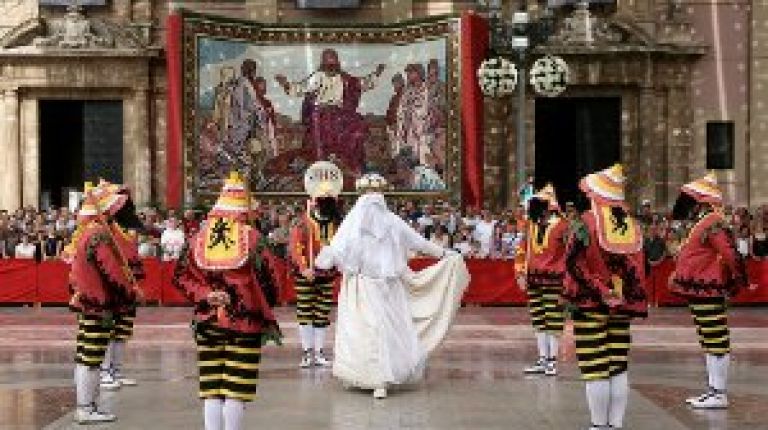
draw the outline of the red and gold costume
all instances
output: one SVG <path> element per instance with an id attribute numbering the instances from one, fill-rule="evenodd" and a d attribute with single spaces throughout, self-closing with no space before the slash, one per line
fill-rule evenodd
<path id="1" fill-rule="evenodd" d="M 633 316 L 646 316 L 647 310 L 642 232 L 630 215 L 624 199 L 624 174 L 620 164 L 603 171 L 591 174 L 582 179 L 580 186 L 591 202 L 591 208 L 582 214 L 582 218 L 573 223 L 567 249 L 566 259 L 565 298 L 577 308 L 573 313 L 576 352 L 583 379 L 587 381 L 587 396 L 593 428 L 622 428 L 628 396 L 628 354 L 630 346 L 630 321 Z"/>
<path id="2" fill-rule="evenodd" d="M 333 303 L 333 283 L 336 275 L 335 271 L 320 270 L 315 267 L 314 261 L 323 246 L 327 246 L 333 237 L 341 220 L 338 207 L 338 196 L 341 191 L 343 176 L 339 168 L 327 161 L 321 161 L 310 166 L 305 175 L 305 188 L 310 197 L 305 213 L 291 229 L 289 234 L 288 253 L 293 272 L 297 298 L 297 318 L 303 353 L 301 367 L 309 367 L 313 365 L 329 365 L 323 350 L 327 327 L 330 325 L 329 316 Z"/>
<path id="3" fill-rule="evenodd" d="M 199 232 L 192 237 L 177 262 L 174 274 L 174 284 L 194 305 L 194 316 L 195 337 L 198 348 L 199 382 L 199 396 L 214 406 L 227 402 L 235 406 L 254 399 L 258 382 L 262 337 L 279 336 L 279 328 L 267 297 L 275 297 L 269 290 L 272 286 L 267 263 L 270 251 L 266 239 L 246 221 L 250 209 L 249 195 L 241 175 L 233 173 L 225 182 L 222 192 Z"/>
<path id="4" fill-rule="evenodd" d="M 70 308 L 78 314 L 79 329 L 77 339 L 76 364 L 76 376 L 78 407 L 75 418 L 82 423 L 109 421 L 115 416 L 100 413 L 96 408 L 100 380 L 99 367 L 106 365 L 105 371 L 113 383 L 113 388 L 119 388 L 119 369 L 124 342 L 131 333 L 137 298 L 141 293 L 137 282 L 143 275 L 134 235 L 129 234 L 119 223 L 125 221 L 133 227 L 139 227 L 128 192 L 125 188 L 102 180 L 96 187 L 86 184 L 82 205 L 78 215 L 78 225 L 71 243 L 66 247 L 65 258 L 71 265 L 69 283 L 71 293 Z"/>
<path id="5" fill-rule="evenodd" d="M 677 256 L 675 269 L 670 279 L 670 291 L 687 299 L 698 332 L 700 344 L 706 353 L 708 377 L 708 389 L 703 395 L 688 399 L 688 403 L 696 408 L 723 408 L 727 406 L 726 390 L 730 348 L 730 340 L 727 319 L 727 299 L 749 284 L 744 259 L 736 250 L 734 237 L 719 210 L 722 203 L 722 197 L 714 175 L 710 174 L 683 186 L 672 213 L 677 219 L 692 221 L 693 225 Z"/>
<path id="6" fill-rule="evenodd" d="M 681 191 L 698 203 L 705 205 L 696 214 L 692 214 L 694 224 L 682 246 L 676 260 L 676 265 L 670 285 L 671 291 L 686 298 L 722 298 L 732 296 L 748 284 L 745 262 L 736 249 L 733 235 L 721 212 L 717 210 L 722 204 L 722 197 L 712 174 L 683 186 Z"/>
<path id="7" fill-rule="evenodd" d="M 568 223 L 563 217 L 552 185 L 547 185 L 529 200 L 529 211 L 526 238 L 517 255 L 524 254 L 522 258 L 516 258 L 516 270 L 518 277 L 526 287 L 533 327 L 536 335 L 539 358 L 535 365 L 525 369 L 526 373 L 546 373 L 552 376 L 556 374 L 556 360 L 558 353 L 559 339 L 564 327 L 564 311 L 561 301 L 565 268 L 565 248 L 568 229 Z"/>

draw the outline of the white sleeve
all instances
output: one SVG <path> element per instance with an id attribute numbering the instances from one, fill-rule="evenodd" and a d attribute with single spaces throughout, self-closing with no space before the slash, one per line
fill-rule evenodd
<path id="1" fill-rule="evenodd" d="M 429 255 L 437 258 L 441 258 L 444 256 L 445 252 L 444 248 L 428 240 L 422 236 L 398 217 L 393 215 L 393 217 L 399 221 L 398 223 L 406 245 L 408 249 L 417 251 L 423 254 Z"/>
<path id="2" fill-rule="evenodd" d="M 328 246 L 324 246 L 320 251 L 314 261 L 315 268 L 322 270 L 328 270 L 332 268 L 337 265 L 334 251 L 332 247 Z"/>

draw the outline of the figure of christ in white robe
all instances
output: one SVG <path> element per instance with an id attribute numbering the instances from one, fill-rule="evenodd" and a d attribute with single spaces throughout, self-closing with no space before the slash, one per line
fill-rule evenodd
<path id="1" fill-rule="evenodd" d="M 387 388 L 393 385 L 417 383 L 422 377 L 428 355 L 439 345 L 450 327 L 470 277 L 461 257 L 425 239 L 387 208 L 383 195 L 376 193 L 362 195 L 343 221 L 330 244 L 322 249 L 315 261 L 315 266 L 324 270 L 336 266 L 343 274 L 341 291 L 339 296 L 334 353 L 333 374 L 348 386 L 368 389 Z M 419 272 L 413 272 L 408 266 L 408 256 L 413 251 L 442 259 L 438 263 Z"/>

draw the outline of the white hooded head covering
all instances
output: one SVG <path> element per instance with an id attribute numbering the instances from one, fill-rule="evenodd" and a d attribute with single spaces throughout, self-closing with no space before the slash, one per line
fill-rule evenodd
<path id="1" fill-rule="evenodd" d="M 339 227 L 330 244 L 322 249 L 316 260 L 317 268 L 328 268 L 335 266 L 344 273 L 359 273 L 370 277 L 381 278 L 400 277 L 409 270 L 407 263 L 410 249 L 421 248 L 422 238 L 401 219 L 388 209 L 383 194 L 372 192 L 360 196 Z"/>

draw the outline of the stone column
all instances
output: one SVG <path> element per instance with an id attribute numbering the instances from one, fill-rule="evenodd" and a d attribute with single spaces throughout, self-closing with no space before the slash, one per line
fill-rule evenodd
<path id="1" fill-rule="evenodd" d="M 20 110 L 20 138 L 21 156 L 20 156 L 22 175 L 22 201 L 24 206 L 28 206 L 39 207 L 40 201 L 40 160 L 39 121 L 38 100 L 33 98 L 25 98 L 21 101 Z"/>
<path id="2" fill-rule="evenodd" d="M 0 124 L 0 167 L 3 171 L 0 171 L 0 209 L 13 210 L 18 209 L 21 205 L 21 199 L 19 135 L 19 108 L 18 89 L 5 89 L 3 96 L 3 104 L 2 120 Z"/>
<path id="3" fill-rule="evenodd" d="M 134 92 L 132 98 L 124 101 L 126 108 L 124 121 L 125 125 L 124 140 L 124 180 L 131 189 L 133 199 L 137 206 L 149 203 L 151 198 L 151 182 L 153 173 L 150 161 L 148 111 L 148 88 L 137 88 Z"/>
<path id="4" fill-rule="evenodd" d="M 751 13 L 752 39 L 749 44 L 750 53 L 748 60 L 750 76 L 750 85 L 746 88 L 749 93 L 748 103 L 750 108 L 748 122 L 749 132 L 747 162 L 748 172 L 749 202 L 752 207 L 768 203 L 768 102 L 768 75 L 765 71 L 768 64 L 768 28 L 765 24 L 768 20 L 768 5 L 764 2 L 751 2 Z"/>

